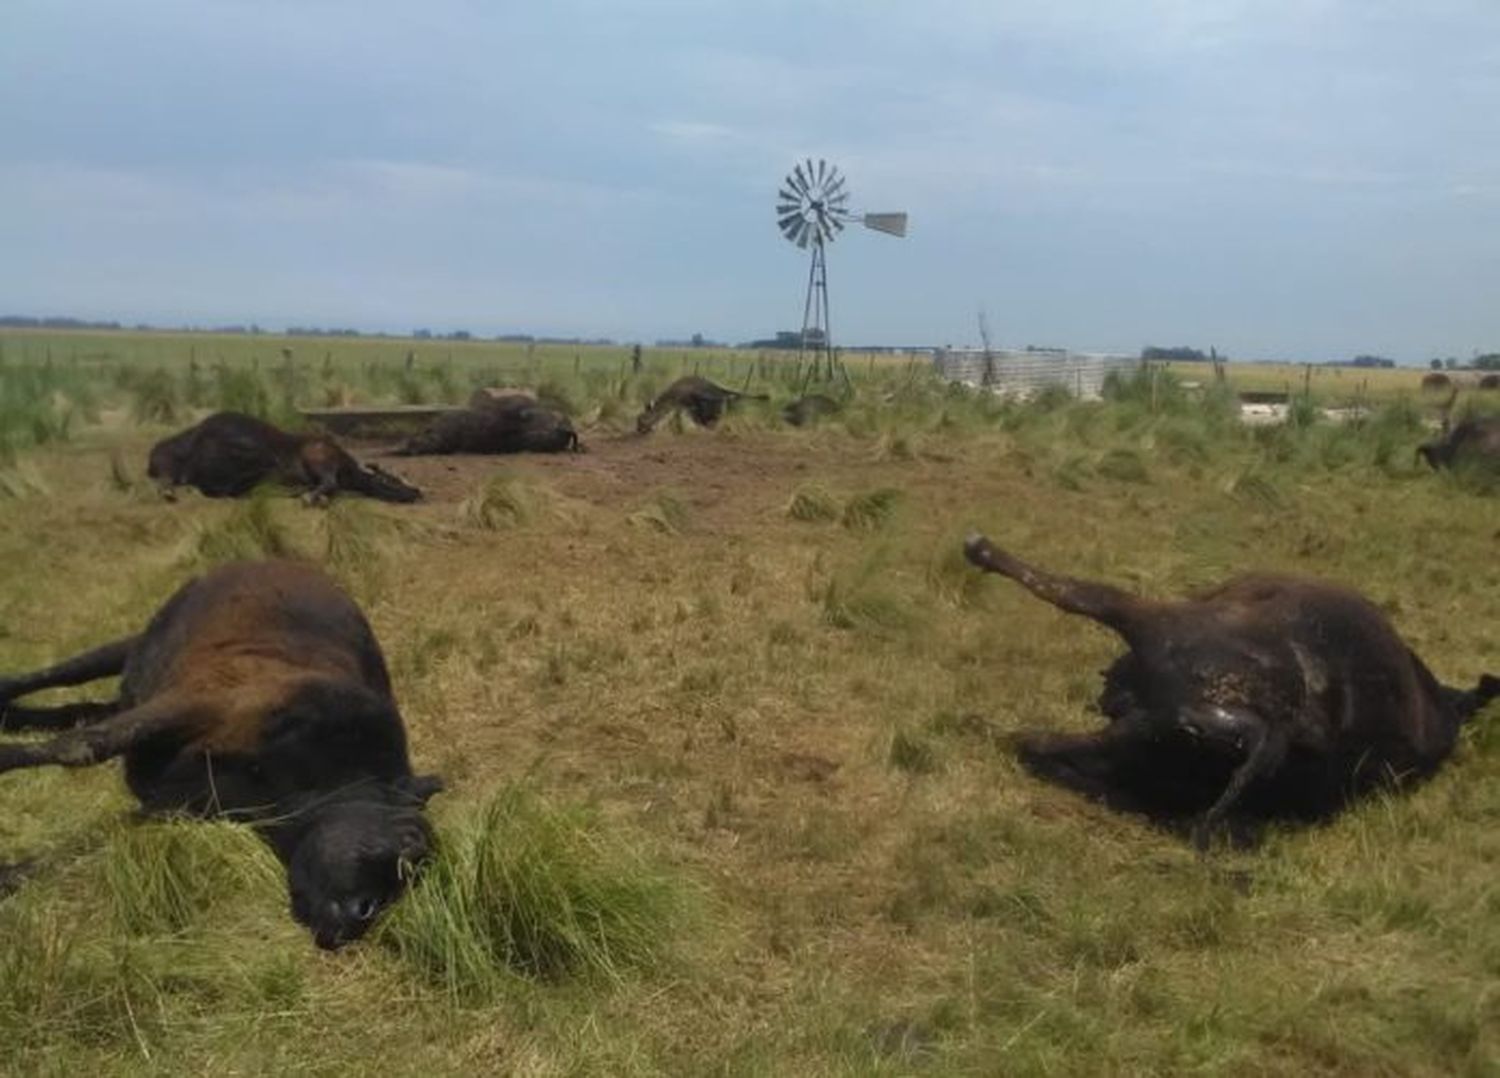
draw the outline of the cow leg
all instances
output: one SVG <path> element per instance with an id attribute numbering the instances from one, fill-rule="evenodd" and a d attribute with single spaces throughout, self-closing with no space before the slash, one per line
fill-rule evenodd
<path id="1" fill-rule="evenodd" d="M 27 768 L 45 766 L 83 767 L 93 765 L 123 754 L 140 741 L 184 724 L 192 716 L 189 708 L 169 699 L 151 701 L 88 726 L 76 728 L 46 741 L 0 744 L 0 773 Z"/>
<path id="2" fill-rule="evenodd" d="M 53 707 L 33 708 L 17 706 L 0 707 L 0 731 L 9 732 L 48 730 L 63 730 L 100 721 L 118 713 L 120 709 L 120 700 L 105 702 L 80 702 Z"/>
<path id="3" fill-rule="evenodd" d="M 1135 647 L 1151 634 L 1142 631 L 1150 620 L 1149 613 L 1158 605 L 1112 586 L 1079 580 L 1045 571 L 997 547 L 982 535 L 974 534 L 965 539 L 964 550 L 967 559 L 980 569 L 1008 577 L 1018 582 L 1038 597 L 1066 612 L 1082 615 L 1114 629 Z"/>
<path id="4" fill-rule="evenodd" d="M 1016 742 L 1017 754 L 1024 766 L 1033 773 L 1091 798 L 1128 810 L 1134 806 L 1123 802 L 1130 794 L 1120 783 L 1120 765 L 1139 750 L 1150 735 L 1144 712 L 1117 719 L 1102 730 L 1080 735 L 1037 734 L 1020 736 Z"/>
<path id="5" fill-rule="evenodd" d="M 97 679 L 120 674 L 139 637 L 135 636 L 118 640 L 38 671 L 0 679 L 0 712 L 9 701 L 45 688 L 83 684 Z"/>
<path id="6" fill-rule="evenodd" d="M 1230 743 L 1244 748 L 1245 756 L 1219 797 L 1192 829 L 1193 845 L 1201 852 L 1207 849 L 1215 830 L 1252 781 L 1275 771 L 1284 759 L 1287 746 L 1286 736 L 1282 731 L 1272 728 L 1256 713 L 1215 708 L 1185 710 L 1180 717 L 1184 727 L 1194 734 L 1222 743 Z"/>

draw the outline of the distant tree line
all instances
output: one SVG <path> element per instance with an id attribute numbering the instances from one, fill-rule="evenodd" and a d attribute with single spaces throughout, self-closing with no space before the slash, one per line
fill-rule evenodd
<path id="1" fill-rule="evenodd" d="M 1142 349 L 1141 356 L 1142 360 L 1151 361 L 1199 362 L 1207 361 L 1209 357 L 1202 350 L 1185 346 L 1168 347 L 1148 346 Z"/>

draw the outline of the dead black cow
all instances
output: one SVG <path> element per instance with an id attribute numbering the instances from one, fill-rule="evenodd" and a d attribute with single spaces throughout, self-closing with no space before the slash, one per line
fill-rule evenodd
<path id="1" fill-rule="evenodd" d="M 360 610 L 328 577 L 307 565 L 277 561 L 229 564 L 183 586 L 141 632 L 35 673 L 0 679 L 0 729 L 61 731 L 49 740 L 0 742 L 0 772 L 49 765 L 81 768 L 123 756 L 127 786 L 148 812 L 231 817 L 255 824 L 287 868 L 292 913 L 329 950 L 361 936 L 400 893 L 432 848 L 432 834 L 420 810 L 441 781 L 412 775 L 403 725 L 380 648 Z M 10 702 L 42 688 L 78 684 L 122 674 L 117 701 L 27 709 Z"/>
<path id="2" fill-rule="evenodd" d="M 665 417 L 677 411 L 686 411 L 699 426 L 709 427 L 715 425 L 729 406 L 741 399 L 766 400 L 765 394 L 748 394 L 724 388 L 702 377 L 686 376 L 674 381 L 657 397 L 649 403 L 637 419 L 637 432 L 646 435 Z"/>
<path id="3" fill-rule="evenodd" d="M 1472 692 L 1443 687 L 1399 637 L 1380 610 L 1357 593 L 1325 583 L 1273 575 L 1243 575 L 1185 601 L 1143 599 L 1109 586 L 1058 576 L 1033 567 L 976 535 L 965 543 L 965 554 L 977 567 L 1012 578 L 1048 603 L 1099 622 L 1122 636 L 1130 649 L 1107 670 L 1099 707 L 1110 722 L 1103 730 L 1087 735 L 1022 735 L 1017 746 L 1023 763 L 1035 772 L 1121 808 L 1170 821 L 1197 818 L 1193 839 L 1202 848 L 1222 821 L 1245 825 L 1273 817 L 1313 819 L 1335 812 L 1350 797 L 1380 782 L 1398 783 L 1429 775 L 1451 753 L 1460 725 L 1500 691 L 1500 678 L 1484 675 Z"/>
<path id="4" fill-rule="evenodd" d="M 309 504 L 325 504 L 337 491 L 350 491 L 388 502 L 412 502 L 420 499 L 421 491 L 377 467 L 362 465 L 329 437 L 289 433 L 258 418 L 235 412 L 220 412 L 153 446 L 148 458 L 148 475 L 168 494 L 176 485 L 190 485 L 211 497 L 239 497 L 267 480 L 306 490 Z"/>
<path id="5" fill-rule="evenodd" d="M 1445 414 L 1441 436 L 1418 447 L 1417 452 L 1433 469 L 1437 470 L 1468 462 L 1482 467 L 1488 466 L 1500 469 L 1500 416 L 1484 416 L 1469 418 L 1451 426 Z"/>
<path id="6" fill-rule="evenodd" d="M 517 392 L 494 392 L 479 390 L 472 396 L 467 408 L 445 413 L 397 450 L 398 455 L 498 454 L 528 452 L 553 453 L 567 451 L 582 451 L 583 447 L 569 419 L 562 413 L 541 404 L 528 394 Z"/>

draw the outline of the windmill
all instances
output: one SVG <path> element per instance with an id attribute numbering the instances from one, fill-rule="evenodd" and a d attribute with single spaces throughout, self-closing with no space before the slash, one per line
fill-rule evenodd
<path id="1" fill-rule="evenodd" d="M 849 196 L 843 176 L 822 158 L 815 165 L 810 158 L 794 166 L 778 191 L 777 224 L 785 237 L 802 249 L 812 249 L 802 329 L 799 339 L 799 359 L 812 349 L 814 361 L 809 373 L 824 371 L 830 381 L 834 376 L 834 355 L 830 332 L 825 248 L 849 223 L 857 222 L 870 229 L 899 237 L 906 235 L 907 219 L 906 213 L 857 213 L 846 208 Z"/>

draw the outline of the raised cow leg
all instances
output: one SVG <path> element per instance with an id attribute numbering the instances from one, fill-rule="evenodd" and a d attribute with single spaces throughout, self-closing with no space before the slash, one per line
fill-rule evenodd
<path id="1" fill-rule="evenodd" d="M 1083 581 L 1042 570 L 997 547 L 982 535 L 974 534 L 967 538 L 964 545 L 965 555 L 971 563 L 984 570 L 1006 576 L 1018 582 L 1040 598 L 1066 612 L 1086 616 L 1115 630 L 1134 646 L 1138 646 L 1149 613 L 1157 604 L 1111 586 Z"/>
<path id="2" fill-rule="evenodd" d="M 45 688 L 81 684 L 102 678 L 120 674 L 131 651 L 139 639 L 137 635 L 107 644 L 35 672 L 0 679 L 0 710 L 9 701 Z"/>

